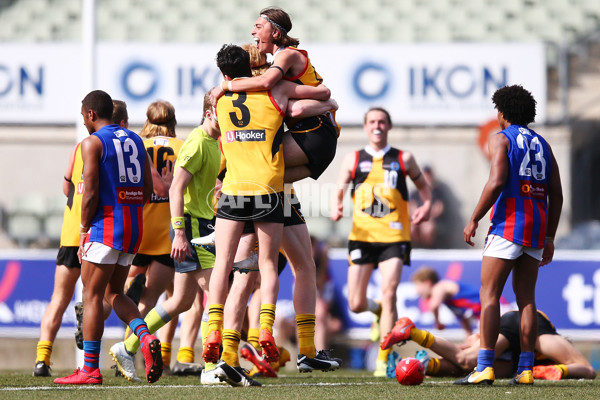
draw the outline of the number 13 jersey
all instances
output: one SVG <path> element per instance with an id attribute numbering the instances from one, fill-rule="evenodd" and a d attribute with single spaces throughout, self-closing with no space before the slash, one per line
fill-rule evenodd
<path id="1" fill-rule="evenodd" d="M 143 218 L 144 168 L 146 160 L 146 152 L 142 139 L 136 134 L 117 125 L 108 125 L 93 133 L 102 141 L 102 156 L 99 163 L 99 182 L 98 193 L 99 199 L 95 216 L 92 221 L 89 241 L 102 243 L 114 249 L 133 254 L 137 253 L 142 238 Z"/>
<path id="2" fill-rule="evenodd" d="M 508 156 L 509 164 L 509 170 L 506 182 L 492 209 L 491 216 L 491 225 L 489 233 L 500 236 L 514 243 L 528 247 L 543 248 L 546 234 L 547 216 L 547 201 L 551 170 L 551 154 L 547 141 L 532 130 L 526 127 L 517 125 L 511 125 L 497 134 L 504 134 L 509 140 Z"/>

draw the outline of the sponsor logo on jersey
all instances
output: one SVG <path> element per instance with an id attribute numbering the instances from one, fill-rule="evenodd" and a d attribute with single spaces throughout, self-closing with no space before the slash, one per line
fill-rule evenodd
<path id="1" fill-rule="evenodd" d="M 232 130 L 226 132 L 226 142 L 229 143 L 236 141 L 241 142 L 262 142 L 266 141 L 266 134 L 265 130 Z"/>
<path id="2" fill-rule="evenodd" d="M 117 198 L 119 204 L 143 204 L 143 191 L 141 188 L 131 187 L 118 187 L 117 190 Z"/>
<path id="3" fill-rule="evenodd" d="M 522 197 L 527 197 L 532 198 L 538 200 L 545 200 L 547 197 L 547 184 L 533 183 L 527 180 L 520 180 L 520 193 Z"/>
<path id="4" fill-rule="evenodd" d="M 115 130 L 114 135 L 117 137 L 122 137 L 127 136 L 127 133 L 123 130 L 120 129 L 116 131 Z"/>
<path id="5" fill-rule="evenodd" d="M 154 142 L 154 146 L 168 146 L 169 144 L 169 140 L 165 138 L 155 138 L 153 144 Z"/>
<path id="6" fill-rule="evenodd" d="M 400 170 L 400 166 L 399 162 L 391 162 L 389 165 L 389 169 L 393 171 L 397 171 Z M 384 166 L 383 165 L 384 169 L 386 168 L 385 164 Z"/>
<path id="7" fill-rule="evenodd" d="M 359 170 L 361 173 L 370 172 L 372 168 L 372 162 L 370 161 L 361 161 L 358 166 Z"/>

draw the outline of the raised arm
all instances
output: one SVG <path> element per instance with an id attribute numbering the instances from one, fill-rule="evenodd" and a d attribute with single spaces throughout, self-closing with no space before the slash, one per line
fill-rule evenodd
<path id="1" fill-rule="evenodd" d="M 323 114 L 331 110 L 336 110 L 339 108 L 337 102 L 332 98 L 326 101 L 307 99 L 296 100 L 296 99 L 289 100 L 286 115 L 293 118 L 300 118 L 314 116 Z"/>

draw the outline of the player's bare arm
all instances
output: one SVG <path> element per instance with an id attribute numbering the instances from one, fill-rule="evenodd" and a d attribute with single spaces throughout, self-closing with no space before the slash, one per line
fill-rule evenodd
<path id="1" fill-rule="evenodd" d="M 508 177 L 509 163 L 507 154 L 509 143 L 508 139 L 502 134 L 496 134 L 489 137 L 488 144 L 491 160 L 490 174 L 487 182 L 483 190 L 477 205 L 467 225 L 464 230 L 464 239 L 466 243 L 472 246 L 474 245 L 471 238 L 475 236 L 478 223 L 487 213 L 498 197 Z"/>
<path id="2" fill-rule="evenodd" d="M 146 159 L 144 165 L 144 192 L 143 203 L 146 204 L 150 200 L 153 190 L 153 186 L 152 169 L 154 169 L 153 164 L 152 166 L 152 161 L 148 153 L 146 151 Z"/>
<path id="3" fill-rule="evenodd" d="M 75 155 L 79 144 L 77 144 L 71 153 L 67 167 L 64 176 L 62 188 L 63 188 L 63 192 L 68 198 L 71 185 L 72 185 L 71 178 L 73 171 L 75 159 Z"/>
<path id="4" fill-rule="evenodd" d="M 352 170 L 355 159 L 355 153 L 353 152 L 348 154 L 344 157 L 336 185 L 336 190 L 331 201 L 331 219 L 334 221 L 338 221 L 343 215 L 343 201 L 344 195 L 352 178 Z"/>
<path id="5" fill-rule="evenodd" d="M 307 99 L 298 100 L 294 99 L 288 101 L 288 105 L 286 113 L 287 116 L 293 118 L 301 118 L 319 115 L 323 114 L 331 110 L 337 110 L 339 107 L 337 103 L 333 98 L 330 98 L 326 101 Z"/>
<path id="6" fill-rule="evenodd" d="M 416 187 L 423 204 L 415 210 L 411 218 L 411 223 L 417 225 L 429 219 L 431 208 L 431 190 L 426 180 L 423 175 L 421 170 L 412 153 L 405 151 L 402 154 L 404 165 L 405 165 L 408 177 L 412 180 Z"/>
<path id="7" fill-rule="evenodd" d="M 560 176 L 559 168 L 553 153 L 552 154 L 551 177 L 548 198 L 548 221 L 545 244 L 540 265 L 541 266 L 545 265 L 552 261 L 554 252 L 554 239 L 558 225 L 562 208 L 563 200 L 562 186 Z"/>
<path id="8" fill-rule="evenodd" d="M 99 162 L 102 156 L 102 144 L 99 138 L 95 136 L 91 136 L 83 140 L 81 144 L 82 148 L 81 152 L 84 166 L 83 171 L 83 177 L 85 184 L 85 189 L 82 196 L 81 223 L 81 232 L 88 230 L 95 214 L 97 208 L 99 196 Z M 78 251 L 78 256 L 81 263 L 81 259 L 83 252 L 83 244 L 85 239 L 85 235 L 80 235 L 80 247 Z"/>
<path id="9" fill-rule="evenodd" d="M 192 174 L 183 167 L 177 167 L 175 175 L 169 191 L 169 198 L 171 217 L 174 218 L 184 216 L 184 191 L 191 180 Z M 179 262 L 184 262 L 186 255 L 191 255 L 191 253 L 187 239 L 185 235 L 185 228 L 181 229 L 174 229 L 174 236 L 172 244 L 171 258 Z"/>

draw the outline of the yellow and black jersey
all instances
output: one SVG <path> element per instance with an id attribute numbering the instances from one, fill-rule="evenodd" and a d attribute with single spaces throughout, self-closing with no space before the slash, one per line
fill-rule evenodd
<path id="1" fill-rule="evenodd" d="M 402 158 L 402 151 L 389 147 L 377 153 L 368 148 L 356 152 L 354 166 L 352 170 L 352 186 L 351 193 L 354 201 L 353 224 L 349 240 L 376 243 L 388 243 L 404 241 L 410 241 L 410 218 L 408 208 L 408 192 L 406 184 L 406 170 Z"/>
<path id="2" fill-rule="evenodd" d="M 80 237 L 79 232 L 81 221 L 81 212 L 82 196 L 84 191 L 83 174 L 83 162 L 81 152 L 81 144 L 79 143 L 74 150 L 73 164 L 69 192 L 66 205 L 63 216 L 63 223 L 61 232 L 60 245 L 64 247 L 69 246 L 79 246 Z"/>
<path id="3" fill-rule="evenodd" d="M 254 196 L 279 192 L 283 191 L 284 164 L 282 151 L 283 119 L 284 114 L 272 97 L 270 91 L 229 93 L 228 92 L 218 100 L 216 109 L 221 132 L 221 146 L 223 154 L 227 161 L 227 172 L 224 179 L 222 189 L 222 194 L 233 195 Z"/>
<path id="4" fill-rule="evenodd" d="M 140 254 L 153 255 L 169 254 L 171 250 L 171 242 L 169 233 L 170 219 L 169 197 L 160 197 L 152 193 L 149 203 L 144 205 L 143 212 L 143 222 L 144 232 L 138 253 Z M 160 136 L 144 139 L 144 145 L 153 163 L 160 175 L 169 160 L 174 167 L 175 161 L 183 144 L 182 140 L 176 138 Z"/>
<path id="5" fill-rule="evenodd" d="M 300 84 L 311 86 L 318 86 L 323 82 L 323 78 L 317 73 L 308 56 L 308 54 L 305 50 L 301 50 L 294 47 L 287 47 L 286 49 L 297 51 L 301 53 L 305 56 L 306 61 L 302 72 L 293 77 L 286 76 L 282 77 L 286 80 L 294 82 Z"/>

